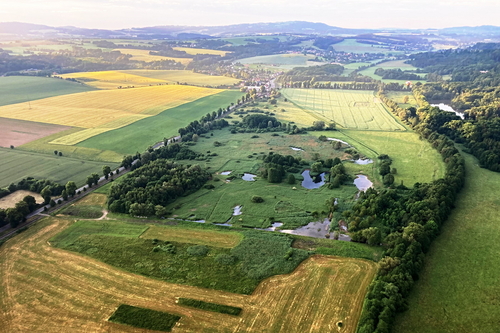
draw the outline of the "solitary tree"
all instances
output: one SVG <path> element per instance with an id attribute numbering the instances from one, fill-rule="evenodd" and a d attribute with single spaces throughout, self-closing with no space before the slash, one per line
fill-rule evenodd
<path id="1" fill-rule="evenodd" d="M 107 180 L 108 178 L 108 177 L 111 172 L 111 168 L 109 166 L 105 165 L 102 169 L 103 169 L 103 175 L 104 175 Z"/>

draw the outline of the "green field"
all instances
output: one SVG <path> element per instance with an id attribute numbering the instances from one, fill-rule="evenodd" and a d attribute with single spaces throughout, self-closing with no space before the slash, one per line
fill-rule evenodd
<path id="1" fill-rule="evenodd" d="M 70 180 L 74 181 L 79 185 L 83 185 L 88 175 L 95 172 L 101 174 L 103 163 L 86 161 L 71 158 L 63 156 L 47 155 L 22 151 L 9 149 L 0 148 L 0 187 L 8 186 L 9 184 L 17 182 L 26 177 L 33 177 L 39 179 L 48 179 L 63 184 Z M 109 166 L 113 169 L 118 165 L 110 162 Z"/>
<path id="2" fill-rule="evenodd" d="M 426 263 L 414 288 L 409 299 L 409 309 L 397 318 L 393 331 L 400 333 L 428 332 L 433 333 L 443 332 L 498 333 L 500 325 L 500 295 L 498 255 L 500 251 L 500 225 L 498 188 L 500 184 L 500 174 L 479 167 L 475 158 L 470 155 L 463 153 L 466 163 L 466 182 L 455 203 L 456 207 L 444 225 L 440 236 L 434 241 L 426 258 Z"/>
<path id="3" fill-rule="evenodd" d="M 41 77 L 19 76 L 10 76 L 6 77 L 0 77 L 0 106 L 30 101 L 50 97 L 89 91 L 96 89 L 81 84 L 60 79 Z"/>
<path id="4" fill-rule="evenodd" d="M 165 111 L 155 116 L 146 118 L 124 127 L 97 135 L 76 145 L 78 147 L 88 148 L 107 151 L 113 151 L 119 154 L 132 154 L 138 151 L 141 152 L 151 145 L 166 138 L 178 135 L 178 129 L 187 125 L 192 121 L 197 120 L 208 113 L 211 113 L 221 107 L 227 107 L 231 102 L 235 103 L 237 99 L 241 97 L 242 93 L 238 91 L 225 91 L 218 94 L 205 97 L 197 100 Z"/>
<path id="5" fill-rule="evenodd" d="M 339 127 L 352 129 L 367 130 L 404 131 L 405 127 L 387 110 L 382 102 L 370 91 L 339 90 L 321 89 L 283 89 L 282 93 L 284 97 L 305 111 L 302 115 L 317 118 L 313 120 L 322 120 L 327 123 L 331 122 L 335 122 Z M 308 123 L 312 125 L 311 119 Z"/>
<path id="6" fill-rule="evenodd" d="M 330 142 L 320 142 L 316 137 L 307 135 L 284 135 L 274 136 L 270 133 L 259 133 L 257 138 L 252 138 L 256 133 L 231 134 L 228 128 L 220 131 L 214 131 L 214 136 L 201 137 L 191 149 L 201 153 L 211 152 L 217 154 L 205 162 L 198 162 L 201 166 L 208 167 L 211 172 L 218 173 L 208 184 L 213 185 L 215 189 L 201 189 L 186 197 L 180 198 L 167 208 L 173 212 L 174 217 L 193 220 L 206 220 L 207 222 L 224 223 L 232 217 L 234 206 L 242 205 L 241 215 L 234 217 L 230 223 L 236 225 L 244 225 L 262 228 L 269 227 L 273 217 L 284 224 L 283 229 L 295 228 L 316 220 L 311 213 L 315 211 L 319 213 L 327 210 L 326 199 L 336 196 L 342 204 L 351 202 L 357 190 L 353 184 L 336 189 L 329 189 L 325 186 L 310 190 L 302 187 L 300 171 L 295 176 L 298 182 L 292 186 L 284 181 L 279 184 L 272 184 L 258 176 L 254 182 L 242 180 L 241 175 L 246 172 L 258 175 L 262 160 L 258 157 L 270 152 L 299 157 L 310 162 L 315 154 L 319 154 L 321 159 L 334 158 L 344 158 L 344 152 L 334 150 Z M 359 166 L 346 161 L 345 166 L 348 171 L 360 170 L 371 171 L 372 166 Z M 254 194 L 264 197 L 263 203 L 254 203 L 250 200 Z M 304 151 L 294 151 L 289 147 L 299 147 Z M 224 171 L 231 171 L 230 175 L 219 175 Z M 220 146 L 214 147 L 214 141 L 220 142 Z M 303 169 L 309 168 L 309 163 L 305 163 Z"/>
<path id="7" fill-rule="evenodd" d="M 355 146 L 359 151 L 368 156 L 375 159 L 379 154 L 388 154 L 394 162 L 390 165 L 398 170 L 395 176 L 395 183 L 398 184 L 403 181 L 405 185 L 410 186 L 417 182 L 429 182 L 444 177 L 445 167 L 440 155 L 432 147 L 427 141 L 419 139 L 418 135 L 411 131 L 405 132 L 385 132 L 365 131 L 343 130 L 334 136 Z M 377 172 L 373 175 L 379 177 Z"/>
<path id="8" fill-rule="evenodd" d="M 246 65 L 253 65 L 255 64 L 272 67 L 278 67 L 282 69 L 291 69 L 295 67 L 298 67 L 323 65 L 325 63 L 310 61 L 309 60 L 316 58 L 310 54 L 306 56 L 302 54 L 279 54 L 277 55 L 273 55 L 259 56 L 241 59 L 237 60 L 236 62 Z"/>
<path id="9" fill-rule="evenodd" d="M 391 50 L 386 47 L 376 46 L 374 44 L 373 48 L 370 44 L 359 43 L 354 39 L 345 39 L 342 42 L 332 45 L 333 49 L 338 52 L 355 53 L 367 53 L 400 54 L 404 52 Z"/>
<path id="10" fill-rule="evenodd" d="M 382 79 L 381 76 L 375 74 L 375 72 L 378 68 L 389 69 L 401 69 L 402 71 L 409 70 L 416 70 L 417 68 L 409 64 L 404 63 L 404 60 L 396 60 L 394 61 L 390 61 L 384 62 L 372 67 L 370 67 L 359 72 L 359 74 L 365 75 L 377 80 L 379 80 L 385 83 L 395 82 L 398 83 L 405 83 L 409 80 Z M 417 74 L 422 78 L 416 82 L 420 82 L 424 83 L 428 81 L 424 79 L 426 74 Z"/>

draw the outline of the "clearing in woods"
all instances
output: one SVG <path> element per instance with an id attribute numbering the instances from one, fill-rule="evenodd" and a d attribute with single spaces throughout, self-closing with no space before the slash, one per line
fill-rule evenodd
<path id="1" fill-rule="evenodd" d="M 304 115 L 311 119 L 307 122 L 311 125 L 313 121 L 319 120 L 323 121 L 327 124 L 333 121 L 343 128 L 366 130 L 400 131 L 404 131 L 405 127 L 394 118 L 379 99 L 374 96 L 373 92 L 369 91 L 337 90 L 321 89 L 283 89 L 282 93 L 284 97 L 305 111 Z"/>
<path id="2" fill-rule="evenodd" d="M 180 315 L 181 319 L 173 332 L 329 332 L 333 331 L 354 332 L 367 288 L 376 270 L 376 264 L 365 260 L 324 256 L 315 256 L 305 261 L 291 274 L 271 277 L 260 284 L 252 295 L 243 295 L 176 284 L 167 283 L 126 272 L 84 256 L 52 247 L 47 241 L 71 223 L 68 219 L 51 217 L 41 221 L 25 232 L 10 240 L 0 248 L 0 317 L 2 333 L 36 331 L 55 332 L 144 332 L 136 328 L 106 321 L 121 303 Z M 232 316 L 176 305 L 176 297 L 191 298 L 214 303 L 243 308 L 241 316 Z M 342 328 L 336 326 L 341 320 Z"/>
<path id="3" fill-rule="evenodd" d="M 193 101 L 202 97 L 219 93 L 224 90 L 187 86 L 167 85 L 150 87 L 129 89 L 103 90 L 48 98 L 31 102 L 29 107 L 24 103 L 9 105 L 0 107 L 0 117 L 47 123 L 81 128 L 81 131 L 60 137 L 50 143 L 61 145 L 72 145 L 104 132 L 131 124 L 137 121 L 160 113 L 165 110 Z"/>
<path id="4" fill-rule="evenodd" d="M 83 82 L 87 85 L 101 89 L 116 89 L 119 87 L 130 87 L 128 86 L 138 87 L 168 84 L 180 82 L 198 86 L 209 86 L 232 85 L 240 81 L 233 78 L 223 76 L 207 75 L 197 73 L 187 70 L 122 70 L 119 71 L 83 72 L 71 73 L 62 75 L 62 77 L 69 78 L 73 78 Z"/>

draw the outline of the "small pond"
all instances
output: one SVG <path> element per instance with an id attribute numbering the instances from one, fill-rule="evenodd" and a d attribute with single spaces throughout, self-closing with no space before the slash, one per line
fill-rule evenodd
<path id="1" fill-rule="evenodd" d="M 303 151 L 303 149 L 295 147 L 290 147 L 292 150 L 297 151 Z"/>
<path id="2" fill-rule="evenodd" d="M 315 189 L 320 187 L 325 184 L 325 173 L 322 173 L 316 176 L 311 177 L 309 168 L 301 174 L 304 178 L 304 179 L 301 184 L 303 188 L 311 189 Z"/>
<path id="3" fill-rule="evenodd" d="M 233 207 L 233 216 L 241 215 L 243 213 L 241 212 L 242 206 L 240 205 Z"/>
<path id="4" fill-rule="evenodd" d="M 233 172 L 231 171 L 223 171 L 225 172 L 221 172 L 220 175 L 229 175 Z"/>
<path id="5" fill-rule="evenodd" d="M 356 159 L 358 160 L 353 160 L 354 163 L 360 165 L 365 165 L 373 163 L 373 160 L 371 159 Z"/>
<path id="6" fill-rule="evenodd" d="M 365 191 L 369 188 L 372 187 L 373 183 L 369 180 L 367 176 L 363 175 L 356 175 L 356 177 L 354 181 L 354 183 L 359 190 L 361 191 Z"/>
<path id="7" fill-rule="evenodd" d="M 255 181 L 255 177 L 257 177 L 257 175 L 252 174 L 248 173 L 244 173 L 244 175 L 242 177 L 243 180 L 248 181 Z"/>
<path id="8" fill-rule="evenodd" d="M 294 230 L 279 230 L 280 232 L 290 234 L 305 236 L 317 238 L 332 238 L 333 240 L 334 233 L 330 231 L 330 226 L 331 222 L 327 217 L 322 222 L 320 221 L 312 222 L 305 226 L 298 228 Z M 352 239 L 348 235 L 340 234 L 339 236 L 339 240 L 345 241 L 349 241 Z"/>

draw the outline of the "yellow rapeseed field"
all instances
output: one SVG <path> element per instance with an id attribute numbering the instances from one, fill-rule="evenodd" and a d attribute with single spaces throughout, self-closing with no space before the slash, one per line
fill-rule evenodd
<path id="1" fill-rule="evenodd" d="M 150 50 L 130 49 L 116 49 L 113 51 L 119 51 L 123 54 L 128 54 L 132 55 L 131 61 L 132 60 L 142 61 L 149 62 L 163 60 L 173 60 L 177 62 L 179 62 L 185 65 L 189 64 L 192 60 L 191 58 L 180 58 L 168 57 L 152 55 L 149 54 Z"/>
<path id="2" fill-rule="evenodd" d="M 178 85 L 163 85 L 142 88 L 107 90 L 94 91 L 53 97 L 24 103 L 14 104 L 0 107 L 0 117 L 54 124 L 83 128 L 84 130 L 57 139 L 50 143 L 72 145 L 98 134 L 128 125 L 143 118 L 156 115 L 163 111 L 203 97 L 219 93 L 224 90 Z"/>
<path id="3" fill-rule="evenodd" d="M 180 51 L 184 51 L 188 54 L 192 55 L 203 54 L 217 55 L 224 56 L 230 52 L 225 51 L 206 49 L 195 48 L 183 47 L 173 47 L 174 50 Z"/>
<path id="4" fill-rule="evenodd" d="M 73 78 L 85 83 L 85 84 L 101 89 L 116 89 L 121 86 L 122 87 L 134 86 L 135 87 L 155 85 L 165 83 L 167 82 L 164 80 L 147 77 L 116 71 L 102 71 L 98 72 L 84 72 L 72 73 L 61 75 L 64 78 Z"/>

